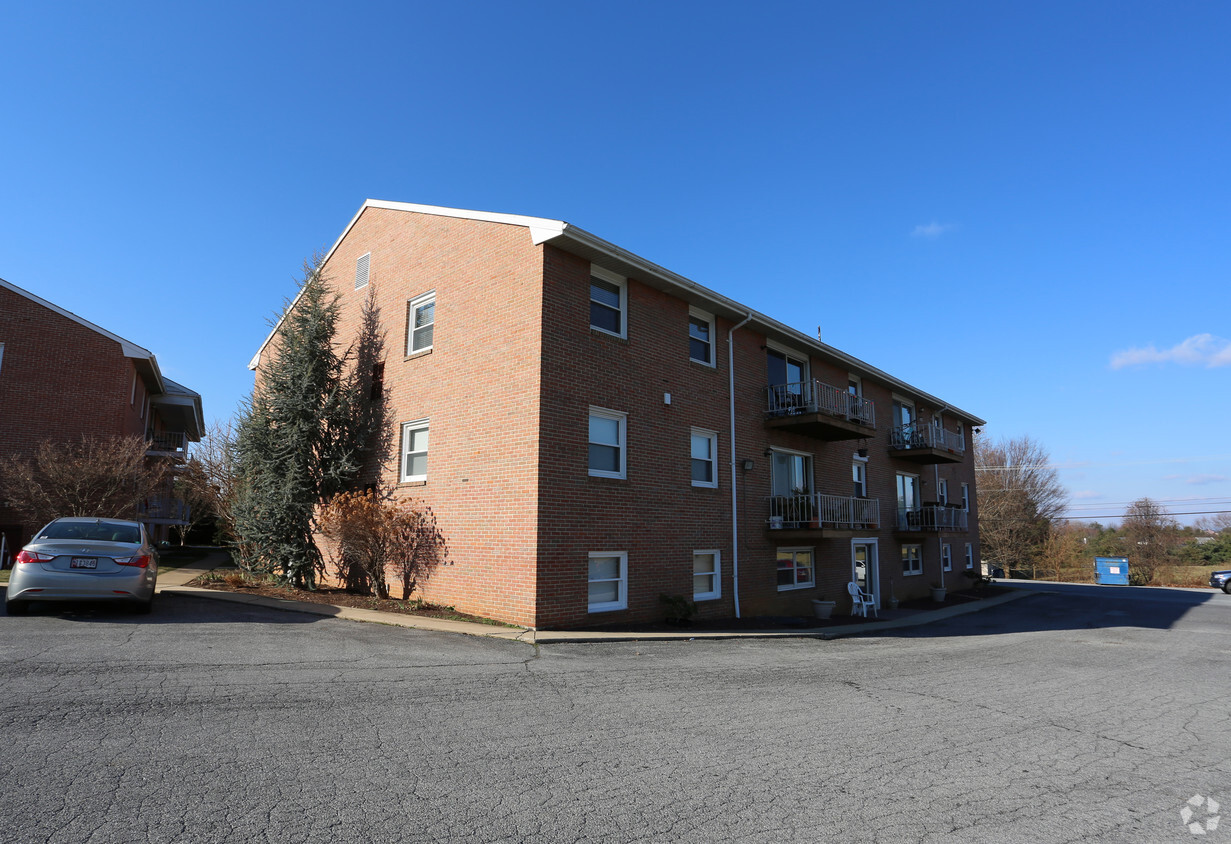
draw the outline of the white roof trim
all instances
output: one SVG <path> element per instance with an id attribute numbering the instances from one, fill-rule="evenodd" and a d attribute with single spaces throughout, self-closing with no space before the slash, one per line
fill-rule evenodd
<path id="1" fill-rule="evenodd" d="M 149 351 L 127 340 L 104 329 L 89 321 L 15 285 L 0 278 L 0 286 L 5 288 L 61 315 L 87 328 L 120 344 L 124 355 L 130 358 L 152 359 L 154 355 Z"/>

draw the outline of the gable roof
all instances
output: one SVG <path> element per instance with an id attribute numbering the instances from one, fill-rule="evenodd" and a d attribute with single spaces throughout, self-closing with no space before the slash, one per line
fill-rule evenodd
<path id="1" fill-rule="evenodd" d="M 564 221 L 528 216 L 467 210 L 382 200 L 367 199 L 325 255 L 327 262 L 367 208 L 375 208 L 525 227 L 536 245 L 549 242 L 561 249 L 684 299 L 735 322 L 747 319 L 749 326 L 754 324 L 771 337 L 785 341 L 838 363 L 862 376 L 867 376 L 977 426 L 987 424 L 983 420 L 919 389 L 869 364 L 648 260 Z M 258 367 L 262 353 L 281 326 L 284 317 L 280 317 L 247 366 L 252 371 Z M 299 300 L 300 291 L 288 307 L 293 307 Z"/>

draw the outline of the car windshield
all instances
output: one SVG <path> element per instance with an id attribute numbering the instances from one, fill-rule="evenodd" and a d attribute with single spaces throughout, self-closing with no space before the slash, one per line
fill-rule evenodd
<path id="1" fill-rule="evenodd" d="M 140 542 L 138 527 L 134 525 L 112 524 L 101 522 L 70 522 L 59 521 L 50 523 L 40 535 L 38 539 L 57 539 L 130 543 Z"/>

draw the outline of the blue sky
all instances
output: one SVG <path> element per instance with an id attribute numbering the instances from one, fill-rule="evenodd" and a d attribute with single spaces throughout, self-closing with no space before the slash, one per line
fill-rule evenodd
<path id="1" fill-rule="evenodd" d="M 988 420 L 992 437 L 1032 435 L 1051 452 L 1080 516 L 1108 516 L 1145 494 L 1180 512 L 1231 509 L 1231 325 L 1231 107 L 1231 5 L 1205 2 L 658 3 L 217 3 L 7 4 L 0 42 L 0 276 L 154 351 L 167 375 L 203 393 L 207 418 L 228 417 L 253 383 L 246 366 L 308 255 L 331 244 L 366 197 L 564 219 L 809 333 Z"/>

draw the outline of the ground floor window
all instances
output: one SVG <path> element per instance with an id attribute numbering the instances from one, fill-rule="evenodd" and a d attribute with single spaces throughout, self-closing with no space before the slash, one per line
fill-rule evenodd
<path id="1" fill-rule="evenodd" d="M 777 582 L 779 591 L 810 587 L 814 585 L 813 568 L 813 550 L 809 548 L 779 548 L 777 554 Z"/>
<path id="2" fill-rule="evenodd" d="M 627 609 L 627 552 L 591 552 L 589 556 L 588 583 L 588 611 L 592 613 L 623 609 Z"/>
<path id="3" fill-rule="evenodd" d="M 708 550 L 706 551 L 694 551 L 693 556 L 693 573 L 694 601 L 711 600 L 720 598 L 720 550 Z"/>
<path id="4" fill-rule="evenodd" d="M 952 560 L 951 545 L 946 543 L 942 545 L 942 567 L 943 571 L 952 571 Z"/>
<path id="5" fill-rule="evenodd" d="M 966 543 L 964 552 L 965 556 L 965 568 L 969 570 L 974 568 L 973 548 L 971 543 Z"/>
<path id="6" fill-rule="evenodd" d="M 918 575 L 922 574 L 922 546 L 918 544 L 907 544 L 902 546 L 901 552 L 903 572 L 904 576 Z"/>

